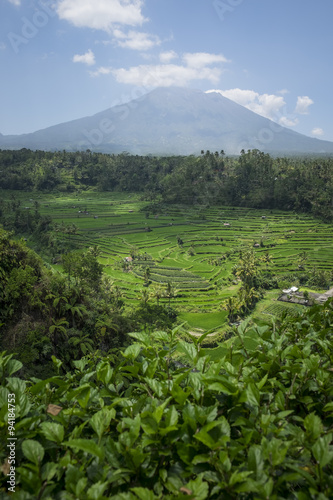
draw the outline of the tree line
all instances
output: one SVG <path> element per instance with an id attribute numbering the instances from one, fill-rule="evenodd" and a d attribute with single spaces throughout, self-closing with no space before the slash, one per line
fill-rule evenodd
<path id="1" fill-rule="evenodd" d="M 92 188 L 102 191 L 122 191 L 142 193 L 144 199 L 153 202 L 211 205 L 216 204 L 259 208 L 304 211 L 329 221 L 333 219 L 333 157 L 274 158 L 258 150 L 241 151 L 239 157 L 227 157 L 222 150 L 218 152 L 202 151 L 200 156 L 173 156 L 163 157 L 130 155 L 126 153 L 115 155 L 94 153 L 89 150 L 82 152 L 46 152 L 23 149 L 18 151 L 0 151 L 0 188 L 13 190 L 70 192 Z"/>

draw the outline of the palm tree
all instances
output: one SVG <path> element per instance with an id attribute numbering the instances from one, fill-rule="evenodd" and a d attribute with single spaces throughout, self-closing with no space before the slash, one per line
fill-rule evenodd
<path id="1" fill-rule="evenodd" d="M 53 324 L 49 328 L 49 332 L 52 336 L 52 340 L 54 349 L 56 352 L 58 343 L 59 335 L 61 336 L 63 341 L 67 338 L 67 328 L 69 325 L 65 318 L 62 318 L 58 320 L 57 321 L 52 319 Z"/>
<path id="2" fill-rule="evenodd" d="M 224 310 L 227 310 L 229 323 L 233 323 L 236 318 L 236 314 L 238 310 L 239 306 L 239 304 L 238 300 L 234 297 L 229 297 L 223 307 Z"/>
<path id="3" fill-rule="evenodd" d="M 153 290 L 153 292 L 157 302 L 157 305 L 159 305 L 159 300 L 163 297 L 165 296 L 165 292 L 163 288 L 160 286 L 155 286 Z"/>
<path id="4" fill-rule="evenodd" d="M 165 295 L 169 300 L 168 304 L 170 308 L 170 304 L 171 298 L 172 298 L 176 297 L 178 293 L 178 289 L 177 291 L 170 282 L 169 283 L 168 281 L 166 290 Z"/>
<path id="5" fill-rule="evenodd" d="M 92 353 L 94 350 L 94 343 L 92 339 L 90 338 L 88 334 L 85 334 L 81 331 L 76 331 L 73 336 L 69 337 L 68 343 L 69 345 L 77 348 L 74 352 L 74 358 L 77 359 L 81 357 L 86 355 L 88 353 Z"/>
<path id="6" fill-rule="evenodd" d="M 146 284 L 149 285 L 150 275 L 151 277 L 151 272 L 149 267 L 146 267 L 144 273 L 144 279 Z"/>
<path id="7" fill-rule="evenodd" d="M 148 301 L 149 301 L 151 296 L 150 295 L 148 290 L 144 289 L 142 291 L 141 289 L 140 299 L 143 304 L 146 305 Z"/>

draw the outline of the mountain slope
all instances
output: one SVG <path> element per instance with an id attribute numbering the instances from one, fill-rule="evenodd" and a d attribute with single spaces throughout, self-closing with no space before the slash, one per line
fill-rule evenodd
<path id="1" fill-rule="evenodd" d="M 89 149 L 108 153 L 124 151 L 135 154 L 200 154 L 201 149 L 218 150 L 224 149 L 227 154 L 238 154 L 241 149 L 251 149 L 256 148 L 269 153 L 283 154 L 300 153 L 333 153 L 333 143 L 308 137 L 281 126 L 241 106 L 217 93 L 205 93 L 197 90 L 178 88 L 158 88 L 140 98 L 123 105 L 116 106 L 91 116 L 57 125 L 29 134 L 13 136 L 0 136 L 0 148 L 18 149 L 24 147 L 32 149 L 55 150 L 81 150 Z"/>

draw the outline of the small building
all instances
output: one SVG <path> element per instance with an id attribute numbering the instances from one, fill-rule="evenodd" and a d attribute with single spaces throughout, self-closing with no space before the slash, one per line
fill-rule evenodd
<path id="1" fill-rule="evenodd" d="M 298 289 L 297 287 L 291 287 L 291 288 L 284 290 L 283 289 L 283 293 L 288 294 L 295 293 L 299 290 Z"/>
<path id="2" fill-rule="evenodd" d="M 124 260 L 127 262 L 132 262 L 133 260 L 134 259 L 130 256 L 127 257 L 126 256 Z"/>
<path id="3" fill-rule="evenodd" d="M 225 223 L 224 224 L 225 227 L 230 227 L 230 223 L 227 222 Z"/>
<path id="4" fill-rule="evenodd" d="M 265 219 L 266 219 L 266 216 L 263 216 L 260 218 Z"/>
<path id="5" fill-rule="evenodd" d="M 260 248 L 260 244 L 258 243 L 256 243 L 252 246 L 254 246 L 254 248 Z"/>

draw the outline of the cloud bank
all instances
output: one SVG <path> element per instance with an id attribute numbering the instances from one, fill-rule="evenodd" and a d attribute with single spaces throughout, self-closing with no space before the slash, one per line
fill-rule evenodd
<path id="1" fill-rule="evenodd" d="M 113 27 L 117 25 L 136 26 L 141 25 L 147 20 L 142 14 L 141 9 L 143 4 L 142 0 L 94 0 L 94 3 L 90 0 L 60 0 L 56 8 L 59 18 L 67 21 L 77 27 L 88 28 L 110 32 Z"/>

